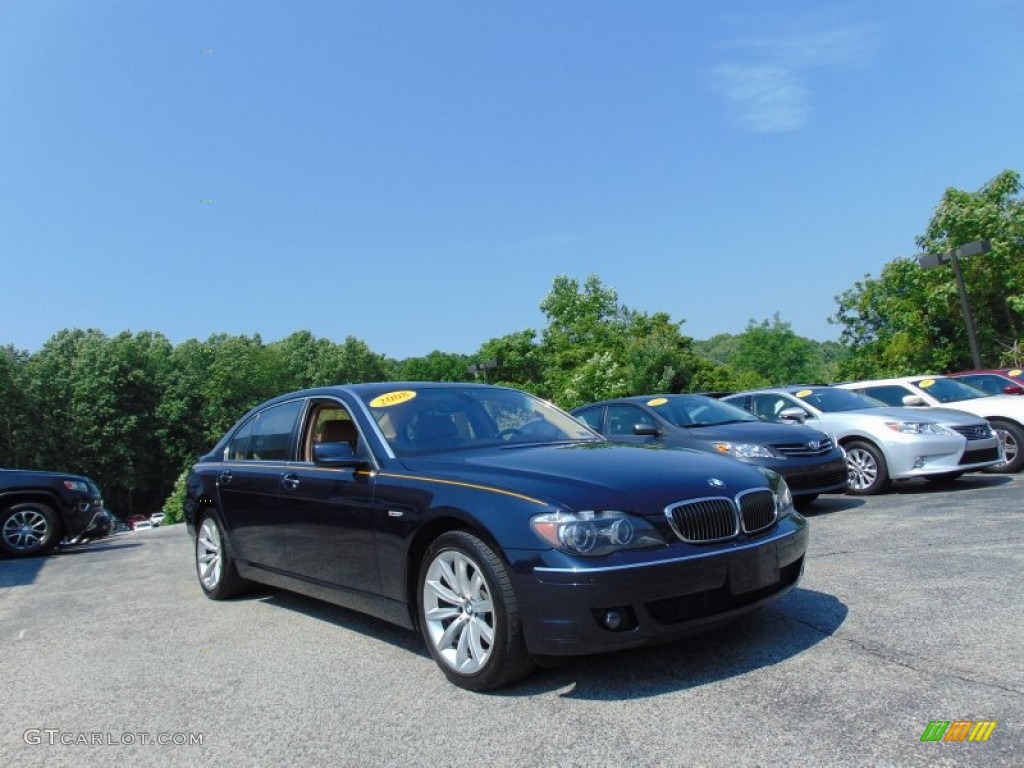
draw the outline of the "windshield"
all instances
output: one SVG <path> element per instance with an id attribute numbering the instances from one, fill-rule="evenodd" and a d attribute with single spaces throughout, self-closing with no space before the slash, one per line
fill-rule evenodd
<path id="1" fill-rule="evenodd" d="M 948 403 L 980 398 L 989 396 L 989 394 L 965 383 L 949 378 L 926 378 L 911 382 L 916 386 L 941 403 Z"/>
<path id="2" fill-rule="evenodd" d="M 829 387 L 816 387 L 793 391 L 793 395 L 822 412 L 838 412 L 862 410 L 884 406 L 883 402 L 859 393 L 844 389 Z"/>
<path id="3" fill-rule="evenodd" d="M 549 403 L 517 390 L 468 386 L 464 388 L 445 387 L 398 390 L 368 397 L 366 404 L 396 456 L 410 456 L 474 448 L 603 439 L 598 434 Z"/>
<path id="4" fill-rule="evenodd" d="M 653 408 L 664 418 L 674 425 L 684 427 L 709 426 L 737 422 L 760 421 L 757 417 L 740 408 L 706 396 L 696 395 L 678 395 L 680 396 L 661 397 L 647 401 L 647 405 Z"/>

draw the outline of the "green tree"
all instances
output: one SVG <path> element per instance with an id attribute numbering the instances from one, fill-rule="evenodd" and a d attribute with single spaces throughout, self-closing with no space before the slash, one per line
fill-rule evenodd
<path id="1" fill-rule="evenodd" d="M 790 324 L 781 320 L 777 312 L 771 320 L 764 320 L 759 323 L 751 320 L 743 333 L 739 334 L 737 353 L 731 363 L 733 370 L 748 381 L 760 378 L 761 383 L 755 386 L 777 386 L 792 383 L 812 383 L 821 382 L 828 378 L 819 345 L 794 333 Z"/>
<path id="2" fill-rule="evenodd" d="M 11 345 L 0 347 L 0 466 L 20 468 L 22 459 L 26 453 L 24 442 L 30 434 L 26 426 L 26 403 L 22 388 L 23 373 L 28 353 L 17 350 Z"/>
<path id="3" fill-rule="evenodd" d="M 455 353 L 446 353 L 435 349 L 426 356 L 408 358 L 398 363 L 397 368 L 401 380 L 412 381 L 461 382 L 472 380 L 467 370 L 469 365 L 473 363 L 473 358 L 467 355 Z"/>
<path id="4" fill-rule="evenodd" d="M 901 258 L 886 264 L 878 278 L 867 276 L 835 298 L 839 308 L 831 320 L 842 326 L 841 340 L 851 351 L 838 365 L 840 377 L 859 378 L 957 370 L 973 366 L 959 298 L 951 268 L 945 267 L 922 270 L 912 258 Z M 926 252 L 941 253 L 975 240 L 988 239 L 993 243 L 991 253 L 962 261 L 964 279 L 978 333 L 982 362 L 989 365 L 1010 357 L 1024 330 L 1024 204 L 1019 173 L 1007 170 L 975 192 L 947 189 L 923 235 L 917 239 L 917 246 Z"/>

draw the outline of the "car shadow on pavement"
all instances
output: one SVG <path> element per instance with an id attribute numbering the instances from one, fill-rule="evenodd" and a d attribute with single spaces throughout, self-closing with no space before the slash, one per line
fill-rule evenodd
<path id="1" fill-rule="evenodd" d="M 249 596 L 258 599 L 261 603 L 291 611 L 355 632 L 392 644 L 430 659 L 421 635 L 417 632 L 400 627 L 378 618 L 297 593 L 270 587 L 257 586 L 256 591 Z"/>
<path id="2" fill-rule="evenodd" d="M 647 698 L 738 677 L 758 669 L 779 664 L 805 651 L 833 634 L 843 622 L 848 612 L 846 605 L 833 595 L 798 588 L 767 608 L 712 631 L 670 643 L 593 656 L 579 657 L 552 669 L 542 669 L 516 686 L 495 693 L 510 696 L 534 695 L 555 692 L 562 697 L 587 700 L 618 700 Z"/>
<path id="3" fill-rule="evenodd" d="M 30 585 L 34 583 L 40 572 L 51 557 L 63 556 L 137 547 L 139 543 L 116 543 L 103 540 L 95 540 L 81 544 L 71 545 L 62 545 L 48 552 L 28 557 L 11 558 L 0 555 L 0 588 Z"/>
<path id="4" fill-rule="evenodd" d="M 864 498 L 847 495 L 829 495 L 820 497 L 810 504 L 797 506 L 797 511 L 805 517 L 814 517 L 848 510 L 863 506 L 866 502 Z"/>
<path id="5" fill-rule="evenodd" d="M 1013 483 L 1013 478 L 1005 474 L 972 473 L 944 482 L 929 482 L 922 479 L 918 479 L 896 482 L 891 485 L 890 492 L 902 494 L 913 494 L 958 493 L 980 488 L 993 488 Z"/>
<path id="6" fill-rule="evenodd" d="M 799 588 L 762 610 L 707 633 L 664 644 L 604 654 L 551 660 L 519 683 L 487 694 L 498 696 L 532 696 L 557 692 L 560 696 L 590 700 L 615 700 L 645 698 L 739 676 L 754 670 L 780 663 L 797 655 L 833 634 L 847 617 L 847 607 L 833 595 Z M 252 595 L 265 604 L 296 612 L 393 645 L 425 658 L 430 658 L 420 634 L 345 608 L 290 592 L 269 588 Z"/>

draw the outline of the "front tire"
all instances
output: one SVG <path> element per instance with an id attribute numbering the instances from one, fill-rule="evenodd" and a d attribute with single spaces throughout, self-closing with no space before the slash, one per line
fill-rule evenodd
<path id="1" fill-rule="evenodd" d="M 852 441 L 844 446 L 847 453 L 849 476 L 849 492 L 858 495 L 872 495 L 880 493 L 889 485 L 889 475 L 887 466 L 884 456 L 874 445 L 864 441 Z"/>
<path id="2" fill-rule="evenodd" d="M 1005 462 L 994 466 L 986 468 L 982 471 L 993 473 L 1016 473 L 1024 466 L 1024 429 L 1014 423 L 990 418 L 990 423 L 1003 445 Z"/>
<path id="3" fill-rule="evenodd" d="M 526 675 L 533 667 L 533 659 L 526 649 L 516 599 L 505 564 L 492 548 L 473 534 L 463 531 L 453 531 L 441 535 L 430 544 L 421 563 L 418 582 L 419 623 L 430 654 L 451 682 L 460 687 L 475 691 L 486 691 L 506 685 Z"/>
<path id="4" fill-rule="evenodd" d="M 28 557 L 44 553 L 54 547 L 60 539 L 56 514 L 51 507 L 37 502 L 30 502 L 14 505 L 0 514 L 0 550 L 12 557 Z"/>
<path id="5" fill-rule="evenodd" d="M 211 599 L 222 600 L 237 596 L 249 588 L 250 582 L 240 576 L 226 539 L 223 529 L 215 514 L 209 513 L 202 517 L 197 533 L 195 545 L 195 558 L 198 579 L 204 594 Z"/>

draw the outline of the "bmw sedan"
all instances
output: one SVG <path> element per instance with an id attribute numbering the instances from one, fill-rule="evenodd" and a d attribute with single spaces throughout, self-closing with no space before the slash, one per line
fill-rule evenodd
<path id="1" fill-rule="evenodd" d="M 293 590 L 419 630 L 433 659 L 452 683 L 475 691 L 506 685 L 528 673 L 538 656 L 566 656 L 634 647 L 698 632 L 753 610 L 791 590 L 801 577 L 808 536 L 806 520 L 795 511 L 787 484 L 779 474 L 718 455 L 613 444 L 552 405 L 520 391 L 484 385 L 405 382 L 324 387 L 282 395 L 251 410 L 190 470 L 183 512 L 193 540 L 198 580 L 205 595 L 218 601 L 239 594 L 253 581 Z"/>
<path id="2" fill-rule="evenodd" d="M 827 434 L 807 426 L 768 423 L 737 407 L 703 395 L 693 394 L 626 397 L 573 409 L 572 414 L 613 441 L 689 448 L 725 455 L 774 470 L 784 477 L 796 501 L 810 504 L 821 493 L 845 492 L 847 484 L 847 465 L 844 451 Z"/>

